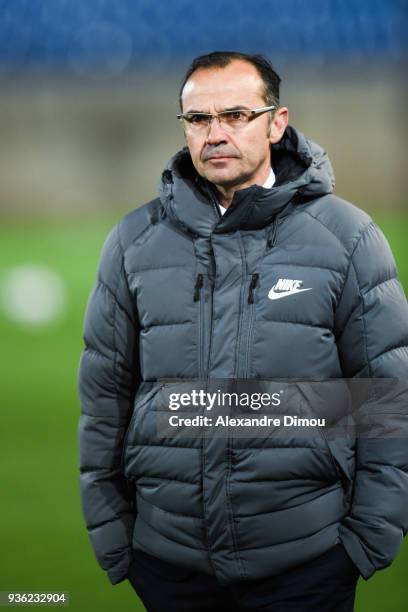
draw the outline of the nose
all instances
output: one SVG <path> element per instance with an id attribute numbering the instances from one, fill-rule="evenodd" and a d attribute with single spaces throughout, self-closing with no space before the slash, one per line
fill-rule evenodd
<path id="1" fill-rule="evenodd" d="M 209 124 L 206 139 L 207 144 L 218 144 L 222 143 L 227 142 L 227 138 L 226 133 L 221 126 L 219 121 L 217 117 L 213 117 Z"/>

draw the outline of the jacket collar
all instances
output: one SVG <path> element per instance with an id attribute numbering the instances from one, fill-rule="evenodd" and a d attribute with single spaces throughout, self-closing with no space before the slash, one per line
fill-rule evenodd
<path id="1" fill-rule="evenodd" d="M 224 215 L 220 215 L 215 199 L 213 186 L 195 171 L 187 146 L 170 159 L 163 173 L 159 190 L 161 200 L 169 215 L 189 232 L 201 236 L 209 236 L 212 232 L 223 233 L 239 230 L 248 230 L 259 229 L 270 224 L 277 215 L 281 213 L 290 202 L 301 195 L 307 198 L 314 198 L 331 192 L 334 185 L 334 177 L 332 168 L 326 152 L 318 145 L 309 140 L 295 128 L 288 126 L 280 142 L 271 147 L 271 159 L 276 177 L 276 183 L 269 189 L 255 185 L 236 191 L 230 206 Z"/>

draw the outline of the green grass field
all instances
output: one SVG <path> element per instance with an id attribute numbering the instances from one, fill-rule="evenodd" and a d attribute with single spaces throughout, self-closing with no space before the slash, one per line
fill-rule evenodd
<path id="1" fill-rule="evenodd" d="M 86 533 L 79 502 L 77 432 L 79 409 L 76 387 L 77 368 L 82 345 L 82 321 L 87 299 L 94 281 L 101 245 L 114 220 L 105 219 L 57 224 L 36 222 L 31 224 L 3 223 L 0 232 L 0 283 L 11 268 L 25 264 L 46 264 L 58 273 L 65 283 L 67 294 L 67 310 L 62 318 L 46 326 L 36 328 L 13 322 L 1 312 L 0 327 L 2 342 L 2 449 L 4 458 L 1 463 L 2 519 L 1 590 L 70 591 L 70 610 L 108 612 L 144 610 L 127 581 L 113 588 L 96 563 Z M 360 579 L 356 612 L 404 612 L 408 607 L 408 542 L 391 568 L 378 573 L 366 583 Z M 408 291 L 408 217 L 375 217 L 389 240 L 397 261 L 402 282 Z"/>

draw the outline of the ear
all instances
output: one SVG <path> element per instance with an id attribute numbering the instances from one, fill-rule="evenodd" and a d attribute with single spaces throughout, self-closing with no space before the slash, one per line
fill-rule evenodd
<path id="1" fill-rule="evenodd" d="M 289 112 L 287 107 L 279 107 L 275 112 L 270 126 L 269 135 L 269 140 L 271 144 L 275 144 L 280 141 L 283 135 L 288 124 L 289 118 Z"/>

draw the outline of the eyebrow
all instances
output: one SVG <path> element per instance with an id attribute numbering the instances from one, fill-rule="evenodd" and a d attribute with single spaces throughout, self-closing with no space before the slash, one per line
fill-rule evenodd
<path id="1" fill-rule="evenodd" d="M 226 108 L 219 112 L 233 111 L 236 110 L 251 110 L 250 108 L 244 105 L 237 105 L 235 106 Z M 182 114 L 204 114 L 208 115 L 209 114 L 213 114 L 206 111 L 192 109 L 187 111 L 186 111 Z"/>

